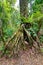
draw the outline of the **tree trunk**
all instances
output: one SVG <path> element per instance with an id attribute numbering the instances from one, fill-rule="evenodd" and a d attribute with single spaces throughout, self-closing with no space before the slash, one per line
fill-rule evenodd
<path id="1" fill-rule="evenodd" d="M 21 21 L 21 25 L 25 26 L 23 27 L 28 27 L 28 23 L 25 23 L 28 21 L 24 20 L 24 18 L 27 19 L 28 15 L 28 0 L 19 0 L 20 4 L 20 11 Z M 23 29 L 23 34 L 24 40 L 26 37 L 26 35 L 24 30 Z"/>
<path id="2" fill-rule="evenodd" d="M 20 0 L 20 12 L 21 18 L 22 16 L 26 18 L 27 18 L 28 14 L 28 0 Z"/>

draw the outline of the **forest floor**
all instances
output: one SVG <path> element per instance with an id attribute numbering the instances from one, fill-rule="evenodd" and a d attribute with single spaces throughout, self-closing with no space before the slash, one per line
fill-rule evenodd
<path id="1" fill-rule="evenodd" d="M 1 58 L 0 59 L 0 65 L 43 65 L 43 55 L 39 54 L 36 53 L 36 54 L 33 53 L 31 49 L 28 49 L 24 51 L 23 50 L 21 51 L 20 52 L 18 57 L 8 58 L 6 59 L 5 57 Z"/>

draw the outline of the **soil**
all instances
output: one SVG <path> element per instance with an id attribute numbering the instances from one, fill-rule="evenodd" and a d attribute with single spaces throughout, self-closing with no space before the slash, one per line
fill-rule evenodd
<path id="1" fill-rule="evenodd" d="M 0 58 L 0 65 L 43 65 L 43 55 L 36 53 L 32 53 L 34 52 L 30 49 L 31 50 L 28 49 L 24 51 L 23 50 L 19 52 L 19 56 L 18 57 L 8 58 L 2 57 L 4 58 Z"/>

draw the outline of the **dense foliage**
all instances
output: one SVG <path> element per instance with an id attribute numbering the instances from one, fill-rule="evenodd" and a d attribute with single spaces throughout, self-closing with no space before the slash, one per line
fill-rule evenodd
<path id="1" fill-rule="evenodd" d="M 23 16 L 20 18 L 20 10 L 19 10 L 20 8 L 18 7 L 18 10 L 14 7 L 16 2 L 16 0 L 2 0 L 0 1 L 0 32 L 1 32 L 1 29 L 3 33 L 3 38 L 5 40 L 5 42 L 8 41 L 9 38 L 11 38 L 14 33 L 17 32 L 19 28 L 21 28 L 20 25 L 23 22 L 23 23 L 26 23 L 29 24 L 30 23 L 31 25 L 30 28 L 26 28 L 28 32 L 30 33 L 31 36 L 32 36 L 33 40 L 37 35 L 40 35 L 38 36 L 40 40 L 40 42 L 42 42 L 43 43 L 43 0 L 28 0 L 28 3 L 30 3 L 30 10 L 29 10 L 29 8 L 28 8 L 28 11 L 30 11 L 30 12 L 28 12 L 28 17 L 26 18 Z M 0 50 L 4 52 L 5 47 L 4 44 L 3 44 L 4 42 L 2 42 L 3 41 L 1 37 L 1 33 L 0 33 Z M 6 51 L 6 55 L 8 53 L 8 50 Z M 20 33 L 20 35 L 23 35 Z M 34 2 L 33 4 L 32 2 Z M 22 18 L 22 21 L 21 21 Z M 18 36 L 19 34 L 17 35 Z M 41 30 L 42 30 L 42 31 Z M 19 33 L 19 32 L 18 32 Z M 17 39 L 17 38 L 16 38 Z M 14 41 L 14 40 L 13 40 Z M 18 42 L 18 41 L 17 41 Z"/>
<path id="2" fill-rule="evenodd" d="M 14 3 L 14 0 L 12 1 L 12 0 L 11 1 L 7 0 L 9 1 L 5 0 L 2 0 L 4 1 L 0 1 L 0 18 L 2 25 L 4 36 L 5 39 L 9 37 L 14 33 L 12 32 L 15 32 L 18 27 L 20 23 L 20 16 L 19 11 L 16 10 L 12 4 L 12 2 Z"/>

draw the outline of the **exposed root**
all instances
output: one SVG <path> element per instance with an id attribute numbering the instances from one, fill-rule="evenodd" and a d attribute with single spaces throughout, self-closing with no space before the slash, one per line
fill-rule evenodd
<path id="1" fill-rule="evenodd" d="M 8 40 L 6 44 L 5 45 L 4 53 L 2 53 L 3 56 L 6 52 L 6 50 L 12 51 L 10 53 L 10 55 L 18 54 L 19 51 L 22 44 L 24 45 L 24 41 L 23 32 L 23 28 L 25 32 L 26 33 L 29 40 L 28 46 L 29 44 L 31 49 L 33 47 L 36 49 L 40 49 L 40 42 L 38 36 L 36 36 L 36 41 L 33 39 L 29 32 L 30 31 L 27 31 L 25 27 L 22 26 L 22 29 L 20 29 L 15 33 L 17 34 L 15 34 L 9 39 Z M 37 45 L 37 46 L 36 47 L 36 45 Z"/>

